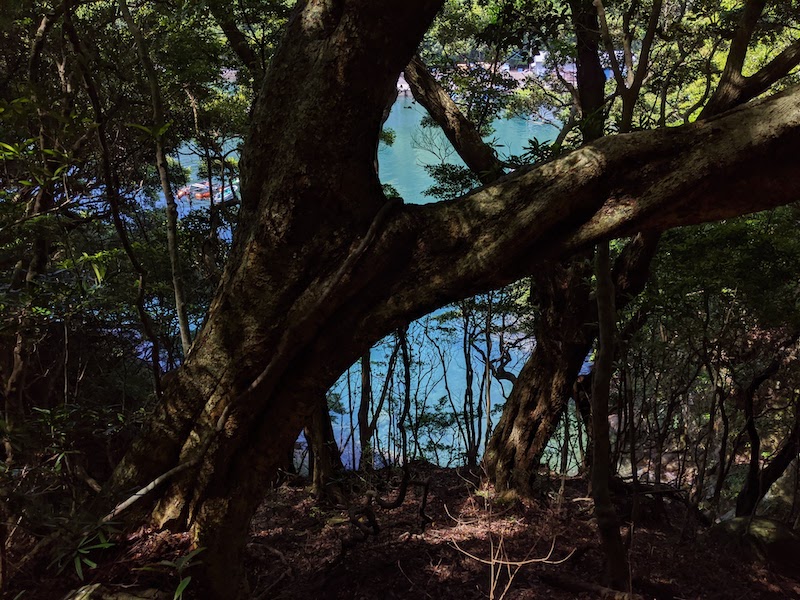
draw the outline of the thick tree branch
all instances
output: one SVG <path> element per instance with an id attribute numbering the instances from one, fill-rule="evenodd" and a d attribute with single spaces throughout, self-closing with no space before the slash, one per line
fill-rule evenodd
<path id="1" fill-rule="evenodd" d="M 800 64 L 800 40 L 797 40 L 787 47 L 767 64 L 754 74 L 746 78 L 738 99 L 740 103 L 746 102 L 766 91 L 769 87 L 785 76 Z"/>
<path id="2" fill-rule="evenodd" d="M 605 238 L 627 236 L 641 230 L 662 231 L 669 228 L 732 217 L 789 203 L 800 198 L 800 178 L 792 158 L 800 146 L 800 87 L 789 92 L 730 112 L 716 119 L 687 126 L 604 138 L 551 162 L 519 170 L 460 199 L 426 206 L 407 206 L 390 229 L 414 233 L 413 248 L 409 257 L 411 278 L 417 286 L 413 294 L 429 308 L 506 283 L 529 273 L 536 261 L 573 252 Z"/>
<path id="3" fill-rule="evenodd" d="M 605 49 L 607 53 L 618 88 L 621 91 L 626 89 L 626 83 L 614 49 L 613 41 L 611 37 L 604 6 L 601 0 L 594 0 L 593 3 L 596 8 L 600 26 L 601 38 Z"/>
<path id="4" fill-rule="evenodd" d="M 644 230 L 648 237 L 668 228 L 728 218 L 793 202 L 800 197 L 800 175 L 792 160 L 800 146 L 800 87 L 789 92 L 736 109 L 714 120 L 674 128 L 607 137 L 548 163 L 521 169 L 460 199 L 422 206 L 407 205 L 396 210 L 355 277 L 361 291 L 350 296 L 347 306 L 326 329 L 326 337 L 352 336 L 355 348 L 364 349 L 400 325 L 453 301 L 491 290 L 537 271 L 544 260 L 567 256 L 604 238 L 622 237 Z M 350 363 L 330 360 L 336 348 L 321 342 L 304 359 L 310 362 L 325 361 L 334 377 Z M 372 315 L 367 323 L 362 314 Z"/>
<path id="5" fill-rule="evenodd" d="M 413 96 L 442 128 L 445 134 L 469 168 L 475 173 L 483 183 L 491 182 L 504 173 L 502 164 L 491 147 L 483 141 L 477 128 L 461 111 L 449 95 L 428 70 L 420 58 L 416 55 L 405 69 L 405 78 L 411 89 Z"/>
<path id="6" fill-rule="evenodd" d="M 598 19 L 598 12 L 591 0 L 571 0 L 569 4 L 576 38 L 577 90 L 571 90 L 573 97 L 577 99 L 581 115 L 580 129 L 585 143 L 602 137 L 605 123 L 605 92 L 606 78 L 600 59 L 600 25 Z M 553 147 L 560 148 L 558 139 Z M 564 83 L 563 78 L 559 72 L 559 77 Z"/>
<path id="7" fill-rule="evenodd" d="M 207 0 L 207 6 L 214 19 L 226 37 L 232 49 L 245 66 L 249 69 L 257 85 L 263 78 L 265 72 L 257 54 L 249 44 L 246 37 L 238 27 L 232 17 L 229 5 L 215 0 Z"/>
<path id="8" fill-rule="evenodd" d="M 642 84 L 648 71 L 650 63 L 650 54 L 661 14 L 663 0 L 656 0 L 653 5 L 650 16 L 646 32 L 642 42 L 637 68 L 635 74 L 631 83 L 630 88 L 638 91 Z"/>
<path id="9" fill-rule="evenodd" d="M 748 48 L 757 24 L 766 5 L 768 0 L 747 0 L 736 31 L 734 34 L 720 81 L 713 95 L 701 113 L 700 118 L 719 113 L 737 104 L 746 81 L 742 74 L 742 70 L 746 57 Z"/>
<path id="10" fill-rule="evenodd" d="M 660 236 L 657 232 L 639 233 L 625 246 L 613 265 L 612 274 L 615 290 L 615 306 L 622 308 L 643 290 L 650 273 L 649 265 L 657 249 Z"/>
<path id="11" fill-rule="evenodd" d="M 737 30 L 734 35 L 726 62 L 723 74 L 723 80 L 736 74 L 741 75 L 748 48 L 757 24 L 769 0 L 748 0 L 745 5 Z"/>
<path id="12" fill-rule="evenodd" d="M 52 13 L 44 14 L 36 31 L 29 55 L 28 66 L 29 79 L 33 85 L 37 83 L 40 75 L 39 70 L 44 43 L 49 32 L 52 28 L 63 7 L 59 7 Z"/>
<path id="13" fill-rule="evenodd" d="M 585 189 L 578 181 L 581 177 L 580 173 L 583 169 L 572 170 L 567 166 L 561 171 L 554 165 L 578 160 L 577 156 L 584 153 L 595 155 L 587 163 L 579 162 L 590 171 L 600 164 L 594 162 L 594 158 L 601 158 L 601 163 L 611 156 L 605 154 L 605 150 L 596 156 L 590 148 L 613 146 L 621 149 L 628 144 L 628 140 L 652 136 L 659 137 L 664 134 L 665 138 L 678 134 L 679 129 L 673 129 L 619 138 L 607 138 L 590 147 L 580 150 L 571 158 L 567 158 L 544 165 L 539 168 L 528 169 L 528 174 L 524 174 L 520 171 L 509 176 L 496 186 L 478 191 L 473 195 L 466 198 L 463 203 L 458 203 L 458 207 L 466 211 L 470 211 L 478 205 L 482 205 L 478 210 L 485 213 L 489 222 L 495 223 L 496 215 L 493 209 L 502 210 L 499 206 L 506 202 L 514 203 L 511 197 L 517 194 L 498 193 L 494 188 L 502 189 L 516 186 L 506 182 L 528 179 L 530 173 L 535 172 L 542 173 L 554 168 L 552 182 L 555 186 L 560 187 L 559 177 L 555 173 L 562 172 L 565 179 L 569 177 L 573 178 L 571 182 L 565 186 L 564 197 L 569 198 L 571 194 L 580 194 L 581 189 L 600 191 L 609 182 L 605 182 L 605 175 L 597 174 L 598 179 L 590 178 L 593 183 L 587 180 Z M 700 211 L 689 210 L 692 204 L 682 200 L 678 193 L 675 197 L 676 204 L 665 210 L 657 209 L 653 206 L 650 210 L 644 207 L 650 203 L 649 199 L 635 197 L 640 193 L 660 195 L 668 190 L 666 186 L 661 186 L 656 180 L 648 180 L 640 191 L 621 192 L 621 190 L 612 192 L 608 199 L 611 204 L 606 204 L 602 211 L 591 220 L 582 226 L 582 234 L 577 231 L 566 237 L 572 237 L 572 242 L 568 242 L 564 238 L 563 243 L 570 245 L 572 250 L 576 248 L 583 242 L 578 242 L 578 237 L 583 236 L 584 240 L 588 239 L 586 235 L 592 230 L 597 231 L 597 227 L 609 222 L 606 217 L 614 214 L 626 221 L 637 213 L 649 213 L 647 219 L 674 218 L 680 220 L 695 217 L 702 219 Z M 629 273 L 635 275 L 642 269 L 636 269 L 633 265 L 649 261 L 655 250 L 658 238 L 656 231 L 663 228 L 656 226 L 650 225 L 642 228 L 652 229 L 647 234 L 637 237 L 633 244 L 628 247 L 615 266 L 614 273 L 617 284 L 620 288 L 618 301 L 624 303 L 631 290 L 640 290 L 643 282 L 636 280 L 628 280 Z M 703 161 L 705 172 L 696 171 L 691 173 L 701 163 L 696 163 L 691 160 L 683 161 L 676 158 L 673 168 L 666 168 L 662 174 L 668 185 L 681 185 L 679 181 L 686 178 L 693 179 L 703 187 L 709 187 L 710 191 L 698 193 L 698 188 L 692 189 L 693 185 L 687 186 L 688 193 L 699 196 L 704 196 L 702 201 L 712 205 L 709 194 L 716 195 L 713 184 L 710 182 L 716 171 L 721 171 L 723 167 L 707 160 Z M 434 86 L 439 88 L 437 94 L 426 94 L 424 104 L 435 120 L 446 127 L 446 114 L 460 114 L 457 108 L 446 93 L 431 76 L 427 74 L 432 81 Z M 737 116 L 729 116 L 726 121 L 731 124 L 730 133 L 732 137 L 738 137 L 740 144 L 749 145 L 752 141 L 746 132 L 749 126 L 744 123 L 736 124 Z M 485 243 L 480 244 L 481 253 L 485 256 L 492 244 L 513 237 L 504 235 L 492 238 L 493 234 L 498 231 L 492 226 L 491 231 L 487 236 Z M 634 154 L 639 153 L 638 148 L 630 155 L 629 159 L 621 159 L 620 166 L 621 172 L 628 172 L 638 179 L 638 173 L 632 172 L 630 167 L 635 161 Z M 748 159 L 746 151 L 738 159 L 748 164 L 744 166 L 739 177 L 751 171 L 757 178 L 757 170 Z M 454 145 L 462 156 L 466 155 L 464 138 L 460 136 L 453 136 Z M 726 202 L 724 194 L 718 197 L 719 204 L 714 207 L 714 211 L 720 210 L 725 211 L 734 207 Z M 461 215 L 457 217 L 453 215 L 448 221 L 447 227 L 452 228 L 454 223 L 465 223 L 474 221 Z M 521 216 L 526 209 L 521 206 L 516 209 L 509 211 L 515 224 L 519 224 Z M 479 225 L 473 232 L 465 235 L 462 240 L 465 244 L 473 235 L 480 237 L 481 231 L 485 233 L 486 229 L 485 225 Z M 793 106 L 789 103 L 784 109 L 790 118 L 796 119 L 797 102 Z M 757 184 L 750 183 L 759 192 L 754 195 L 764 200 L 769 196 L 763 194 L 769 187 L 762 188 Z M 706 126 L 696 126 L 698 131 L 716 131 L 719 125 L 715 122 Z M 521 246 L 531 239 L 531 235 L 520 232 L 518 239 Z M 550 254 L 556 247 L 545 244 L 541 251 Z M 737 187 L 733 193 L 739 196 L 743 202 L 751 201 L 740 194 Z M 519 190 L 518 198 L 525 204 L 525 192 Z M 791 201 L 796 197 L 791 192 L 785 196 L 785 201 Z M 749 212 L 758 208 L 742 207 L 738 212 L 742 211 Z M 656 157 L 657 151 L 653 155 L 658 163 L 667 155 Z M 504 261 L 504 264 L 518 264 L 514 259 Z M 560 225 L 555 227 L 563 236 L 563 229 Z M 758 117 L 752 123 L 759 129 Z M 469 259 L 465 259 L 465 263 L 475 258 L 470 252 Z M 611 165 L 607 162 L 605 167 L 600 167 L 602 172 Z M 787 190 L 777 189 L 778 194 L 784 194 Z M 448 239 L 449 235 L 441 233 L 442 239 Z M 731 149 L 721 145 L 723 152 Z M 626 227 L 625 232 L 629 235 L 632 231 Z M 475 145 L 474 140 L 470 140 L 469 145 Z M 526 273 L 519 272 L 516 276 L 521 276 Z M 629 193 L 631 194 L 629 198 L 622 200 Z M 559 208 L 564 208 L 564 204 L 558 204 Z M 712 218 L 723 218 L 723 214 Z M 676 210 L 680 215 L 670 213 Z M 546 234 L 549 240 L 553 234 Z M 440 208 L 449 212 L 449 208 Z M 576 213 L 582 210 L 576 207 Z M 483 144 L 482 140 L 478 139 L 478 143 Z M 755 106 L 755 110 L 763 109 Z M 736 134 L 738 129 L 742 135 Z M 735 100 L 741 103 L 741 98 Z M 533 187 L 539 187 L 537 182 Z M 483 205 L 485 197 L 487 204 Z M 482 222 L 479 218 L 475 222 Z M 794 118 L 790 115 L 795 112 Z M 511 275 L 509 280 L 515 278 Z M 500 271 L 494 271 L 499 275 Z M 672 223 L 678 224 L 676 220 Z M 767 133 L 765 139 L 769 137 Z"/>

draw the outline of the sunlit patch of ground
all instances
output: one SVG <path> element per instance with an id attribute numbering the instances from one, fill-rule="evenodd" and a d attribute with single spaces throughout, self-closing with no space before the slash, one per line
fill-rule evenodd
<path id="1" fill-rule="evenodd" d="M 586 498 L 586 481 L 567 479 L 564 497 L 558 498 L 559 479 L 542 476 L 538 497 L 529 501 L 495 493 L 490 486 L 482 485 L 478 474 L 414 463 L 414 478 L 430 480 L 424 529 L 420 515 L 421 488 L 411 487 L 403 504 L 395 510 L 374 509 L 380 531 L 368 537 L 351 524 L 349 507 L 320 503 L 313 497 L 299 478 L 270 490 L 253 520 L 245 561 L 253 598 L 287 600 L 347 599 L 382 600 L 403 599 L 472 600 L 492 597 L 512 600 L 600 598 L 596 592 L 569 591 L 562 582 L 588 582 L 602 586 L 602 557 L 597 544 L 591 501 Z M 682 504 L 664 501 L 664 511 L 653 511 L 634 528 L 629 556 L 633 571 L 633 590 L 641 598 L 662 600 L 775 599 L 800 598 L 800 573 L 779 572 L 720 546 L 700 529 L 692 541 L 680 542 L 686 511 Z M 181 576 L 174 567 L 192 548 L 188 535 L 141 529 L 98 557 L 98 568 L 85 570 L 85 583 L 99 582 L 117 590 L 159 588 L 171 599 Z M 49 569 L 29 574 L 19 582 L 31 592 L 22 598 L 57 600 L 83 584 L 68 568 L 58 576 Z M 339 484 L 349 495 L 350 507 L 364 506 L 367 489 L 377 489 L 384 500 L 396 497 L 400 474 L 381 471 L 369 483 L 351 473 Z M 202 598 L 202 591 L 189 585 L 183 598 Z M 623 511 L 631 502 L 621 499 L 617 507 Z M 202 562 L 202 552 L 193 559 Z"/>
<path id="2" fill-rule="evenodd" d="M 538 501 L 502 497 L 463 471 L 415 465 L 419 477 L 432 478 L 426 513 L 432 522 L 422 531 L 418 511 L 421 498 L 418 489 L 411 489 L 403 505 L 394 511 L 375 510 L 380 527 L 378 535 L 365 537 L 350 524 L 345 507 L 317 505 L 304 487 L 281 486 L 265 501 L 253 523 L 253 540 L 247 554 L 255 597 L 306 600 L 312 598 L 349 599 L 427 598 L 465 600 L 489 597 L 494 585 L 494 596 L 517 600 L 539 598 L 598 598 L 598 594 L 566 591 L 553 582 L 552 576 L 602 584 L 602 562 L 584 480 L 568 480 L 563 500 L 557 501 L 558 480 L 545 481 Z M 634 528 L 630 557 L 634 576 L 634 590 L 644 598 L 673 599 L 800 598 L 800 573 L 793 579 L 718 548 L 699 532 L 698 541 L 679 543 L 685 512 L 683 505 L 666 503 L 664 519 Z M 503 561 L 527 563 L 522 566 L 498 564 Z M 393 497 L 394 491 L 388 488 L 381 496 Z M 364 497 L 357 495 L 352 502 L 363 503 Z"/>

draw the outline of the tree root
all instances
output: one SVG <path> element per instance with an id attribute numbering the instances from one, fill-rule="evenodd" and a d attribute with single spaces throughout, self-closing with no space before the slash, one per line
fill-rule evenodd
<path id="1" fill-rule="evenodd" d="M 378 536 L 380 529 L 373 506 L 374 505 L 386 510 L 392 510 L 401 506 L 405 499 L 409 485 L 422 488 L 422 495 L 418 511 L 420 528 L 423 532 L 432 519 L 425 513 L 430 485 L 430 478 L 423 480 L 410 479 L 409 469 L 404 468 L 402 480 L 396 497 L 392 501 L 382 499 L 376 490 L 370 490 L 366 492 L 366 499 L 364 505 L 360 507 L 351 506 L 348 512 L 351 524 L 363 535 L 363 540 L 367 539 L 370 535 Z"/>

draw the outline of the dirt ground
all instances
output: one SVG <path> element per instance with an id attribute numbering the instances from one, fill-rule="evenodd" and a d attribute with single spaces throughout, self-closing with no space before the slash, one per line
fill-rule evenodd
<path id="1" fill-rule="evenodd" d="M 430 481 L 423 518 L 420 513 L 423 488 L 412 485 L 402 505 L 392 511 L 375 507 L 376 535 L 365 515 L 358 517 L 361 530 L 350 521 L 355 509 L 366 504 L 366 489 L 376 488 L 383 499 L 394 499 L 400 477 L 398 473 L 379 472 L 369 484 L 351 474 L 343 485 L 351 494 L 351 509 L 316 501 L 300 479 L 286 483 L 269 493 L 253 521 L 246 562 L 253 599 L 309 600 L 314 599 L 419 599 L 466 600 L 490 598 L 514 600 L 606 598 L 602 584 L 603 567 L 584 479 L 567 479 L 563 498 L 558 495 L 560 480 L 543 477 L 538 499 L 525 500 L 497 495 L 481 483 L 478 474 L 415 463 L 412 469 L 414 479 Z M 629 554 L 632 570 L 632 590 L 640 598 L 664 600 L 717 599 L 775 599 L 800 598 L 800 570 L 778 570 L 749 557 L 730 545 L 721 547 L 702 528 L 686 527 L 686 506 L 668 499 L 641 498 L 639 523 L 632 533 Z M 114 556 L 85 573 L 85 583 L 102 582 L 118 589 L 133 586 L 174 590 L 183 575 L 175 568 L 190 546 L 186 536 L 140 531 L 125 554 Z M 21 598 L 56 599 L 81 585 L 72 571 L 66 570 L 59 576 L 41 573 Z M 630 498 L 621 498 L 618 507 L 624 520 L 630 509 Z M 202 598 L 201 592 L 189 584 L 183 598 Z M 588 583 L 594 590 L 579 590 Z M 202 552 L 194 560 L 202 562 Z"/>

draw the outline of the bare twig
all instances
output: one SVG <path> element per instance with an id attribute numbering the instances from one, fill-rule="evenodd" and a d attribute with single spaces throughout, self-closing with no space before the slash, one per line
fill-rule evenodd
<path id="1" fill-rule="evenodd" d="M 520 561 L 512 561 L 498 558 L 495 556 L 490 560 L 484 559 L 470 553 L 461 548 L 455 540 L 451 542 L 458 551 L 472 559 L 483 564 L 490 565 L 496 565 L 520 567 L 532 564 L 544 564 L 557 565 L 562 564 L 571 558 L 577 549 L 572 549 L 567 556 L 561 559 L 552 560 L 552 556 L 555 547 L 556 539 L 554 538 L 547 556 L 543 557 L 528 559 Z"/>

